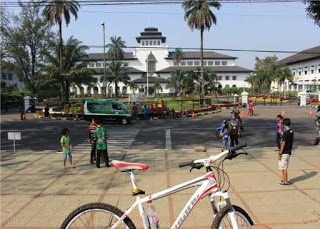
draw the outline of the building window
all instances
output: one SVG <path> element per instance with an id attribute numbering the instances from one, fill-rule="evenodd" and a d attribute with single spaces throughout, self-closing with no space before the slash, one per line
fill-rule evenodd
<path id="1" fill-rule="evenodd" d="M 222 65 L 225 66 L 227 65 L 227 61 L 222 61 Z"/>
<path id="2" fill-rule="evenodd" d="M 148 40 L 147 42 L 146 40 L 146 46 L 150 45 L 149 44 Z"/>
<path id="3" fill-rule="evenodd" d="M 299 75 L 301 75 L 301 72 L 299 72 Z"/>
<path id="4" fill-rule="evenodd" d="M 184 62 L 183 60 L 181 63 L 181 66 L 185 66 L 186 64 L 185 60 Z"/>
<path id="5" fill-rule="evenodd" d="M 89 67 L 94 67 L 94 63 L 90 62 L 92 63 L 89 63 Z"/>
<path id="6" fill-rule="evenodd" d="M 157 41 L 157 45 L 160 46 L 160 41 Z"/>
<path id="7" fill-rule="evenodd" d="M 213 66 L 213 61 L 208 61 L 208 66 Z"/>
<path id="8" fill-rule="evenodd" d="M 304 71 L 305 75 L 307 75 L 307 71 L 306 70 Z"/>
<path id="9" fill-rule="evenodd" d="M 193 65 L 193 61 L 188 61 L 187 64 L 188 66 L 192 66 Z"/>
<path id="10" fill-rule="evenodd" d="M 203 61 L 203 65 L 206 66 L 207 66 L 207 61 Z"/>
<path id="11" fill-rule="evenodd" d="M 2 79 L 4 80 L 8 79 L 7 78 L 5 73 L 2 73 Z"/>
<path id="12" fill-rule="evenodd" d="M 174 61 L 174 66 L 177 66 L 178 64 L 178 63 Z"/>
<path id="13" fill-rule="evenodd" d="M 232 85 L 233 89 L 234 88 L 238 87 L 236 85 Z"/>
<path id="14" fill-rule="evenodd" d="M 232 78 L 233 80 L 237 80 L 237 76 L 233 76 Z"/>
<path id="15" fill-rule="evenodd" d="M 226 75 L 225 80 L 229 80 L 230 78 L 231 77 L 227 76 Z"/>
<path id="16" fill-rule="evenodd" d="M 101 67 L 101 63 L 96 63 L 96 67 Z"/>
<path id="17" fill-rule="evenodd" d="M 156 46 L 157 41 L 153 41 L 153 45 Z"/>
<path id="18" fill-rule="evenodd" d="M 295 71 L 292 72 L 293 76 L 295 76 Z"/>
<path id="19" fill-rule="evenodd" d="M 129 65 L 127 64 L 129 63 L 125 62 L 124 61 L 123 66 L 127 67 Z"/>
<path id="20" fill-rule="evenodd" d="M 144 41 L 141 42 L 142 44 L 143 47 L 145 44 L 145 42 Z"/>
<path id="21" fill-rule="evenodd" d="M 154 61 L 148 61 L 148 70 L 149 74 L 151 74 L 155 72 L 156 70 L 156 62 Z"/>
<path id="22" fill-rule="evenodd" d="M 318 73 L 320 73 L 320 66 L 318 69 Z"/>
<path id="23" fill-rule="evenodd" d="M 200 64 L 200 61 L 194 61 L 194 65 L 197 66 L 201 65 Z"/>
<path id="24" fill-rule="evenodd" d="M 311 74 L 314 74 L 314 69 L 312 69 L 311 72 Z"/>
<path id="25" fill-rule="evenodd" d="M 218 66 L 220 66 L 220 61 L 215 61 L 215 65 Z"/>
<path id="26" fill-rule="evenodd" d="M 8 80 L 13 80 L 13 76 L 12 73 L 9 73 L 8 78 Z"/>
<path id="27" fill-rule="evenodd" d="M 230 85 L 225 85 L 226 88 L 230 87 L 228 86 Z"/>
<path id="28" fill-rule="evenodd" d="M 222 76 L 218 76 L 218 79 L 221 80 L 222 80 Z"/>

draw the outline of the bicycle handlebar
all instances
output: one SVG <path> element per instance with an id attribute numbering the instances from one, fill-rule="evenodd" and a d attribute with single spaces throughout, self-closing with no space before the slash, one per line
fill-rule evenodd
<path id="1" fill-rule="evenodd" d="M 201 164 L 203 165 L 206 160 L 206 163 L 211 163 L 217 160 L 222 157 L 222 156 L 227 155 L 226 159 L 231 159 L 236 157 L 240 154 L 234 154 L 234 152 L 247 146 L 247 143 L 242 143 L 227 150 L 222 152 L 219 154 L 215 156 L 210 156 L 209 158 L 196 160 L 191 160 L 193 161 L 179 163 L 179 168 L 188 166 L 192 166 L 197 164 Z"/>

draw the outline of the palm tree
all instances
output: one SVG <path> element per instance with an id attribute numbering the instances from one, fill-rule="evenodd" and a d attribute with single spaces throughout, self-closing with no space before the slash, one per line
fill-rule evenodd
<path id="1" fill-rule="evenodd" d="M 112 60 L 111 63 L 107 64 L 107 73 L 106 71 L 107 78 L 107 82 L 108 80 L 109 84 L 114 83 L 115 85 L 115 96 L 118 97 L 118 83 L 121 82 L 127 85 L 130 79 L 125 68 L 123 67 L 122 66 L 122 62 L 119 62 Z"/>
<path id="2" fill-rule="evenodd" d="M 175 90 L 176 95 L 179 95 L 181 91 L 183 83 L 183 80 L 185 76 L 185 72 L 179 69 L 178 69 L 171 73 L 171 77 L 167 80 L 169 80 L 166 87 L 169 88 L 171 88 Z"/>
<path id="3" fill-rule="evenodd" d="M 42 12 L 42 15 L 52 24 L 58 24 L 59 28 L 59 35 L 60 43 L 59 41 L 60 47 L 59 45 L 60 53 L 60 74 L 62 74 L 62 61 L 63 48 L 62 27 L 62 23 L 63 17 L 64 17 L 67 27 L 70 22 L 71 18 L 71 13 L 76 19 L 78 18 L 78 14 L 77 13 L 80 7 L 80 4 L 75 0 L 45 0 L 45 3 L 47 3 Z"/>
<path id="4" fill-rule="evenodd" d="M 204 79 L 205 83 L 204 84 L 205 92 L 208 93 L 208 94 L 214 92 L 212 91 L 217 91 L 217 87 L 218 77 L 214 72 L 210 71 L 210 69 L 206 68 L 204 68 Z"/>
<path id="5" fill-rule="evenodd" d="M 138 85 L 136 83 L 132 82 L 128 82 L 128 86 L 129 86 L 133 94 L 134 95 L 135 95 L 135 91 L 138 89 Z"/>
<path id="6" fill-rule="evenodd" d="M 251 86 L 252 94 L 254 93 L 254 87 L 256 78 L 254 74 L 252 74 L 246 78 L 245 81 L 246 83 L 247 81 L 250 85 Z"/>
<path id="7" fill-rule="evenodd" d="M 124 57 L 124 50 L 122 50 L 126 47 L 125 45 L 125 41 L 123 41 L 121 37 L 117 37 L 115 36 L 110 38 L 111 43 L 106 46 L 109 48 L 109 49 L 107 53 L 109 59 L 112 60 L 122 60 Z"/>
<path id="8" fill-rule="evenodd" d="M 222 5 L 218 2 L 213 0 L 198 0 L 200 1 L 192 0 L 187 0 L 182 3 L 182 7 L 184 8 L 185 12 L 184 18 L 191 30 L 192 31 L 195 29 L 200 30 L 200 52 L 201 70 L 200 74 L 201 74 L 202 89 L 202 93 L 201 94 L 204 99 L 204 79 L 203 74 L 204 76 L 203 67 L 203 34 L 205 29 L 210 30 L 211 26 L 217 22 L 216 16 L 214 14 L 211 10 L 210 7 L 211 7 L 215 8 L 219 10 L 221 6 Z"/>
<path id="9" fill-rule="evenodd" d="M 159 91 L 161 91 L 163 89 L 160 83 L 158 82 L 156 82 L 153 87 L 153 88 L 155 92 L 155 96 L 157 96 Z"/>
<path id="10" fill-rule="evenodd" d="M 172 56 L 173 59 L 176 64 L 177 62 L 178 68 L 180 68 L 180 63 L 183 58 L 183 53 L 181 48 L 176 48 Z"/>
<path id="11" fill-rule="evenodd" d="M 281 87 L 285 81 L 285 80 L 289 80 L 289 82 L 292 82 L 293 80 L 293 76 L 291 70 L 286 66 L 277 66 L 275 71 L 274 73 L 273 80 L 277 81 L 278 85 Z M 283 92 L 284 94 L 284 89 Z"/>
<path id="12" fill-rule="evenodd" d="M 73 84 L 80 86 L 84 84 L 91 86 L 97 80 L 92 76 L 93 70 L 87 68 L 85 64 L 79 64 L 81 59 L 87 56 L 86 52 L 89 48 L 86 46 L 82 45 L 82 42 L 72 37 L 70 37 L 64 45 L 63 43 L 63 55 L 60 55 L 60 41 L 56 40 L 52 40 L 50 44 L 53 50 L 51 53 L 49 50 L 44 51 L 43 54 L 46 60 L 47 64 L 44 70 L 45 70 L 49 79 L 60 87 L 60 98 L 62 102 L 69 103 L 69 96 L 70 86 Z M 61 75 L 59 66 L 63 66 L 61 70 L 65 73 Z M 61 61 L 61 56 L 63 56 Z"/>

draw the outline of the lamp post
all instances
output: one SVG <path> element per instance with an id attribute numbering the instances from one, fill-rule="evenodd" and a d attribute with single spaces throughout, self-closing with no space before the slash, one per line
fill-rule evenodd
<path id="1" fill-rule="evenodd" d="M 146 75 L 147 79 L 147 98 L 149 95 L 149 89 L 148 76 L 148 57 L 147 55 L 146 64 L 146 71 L 147 77 Z"/>
<path id="2" fill-rule="evenodd" d="M 105 49 L 105 24 L 103 20 L 101 23 L 101 24 L 103 27 L 103 42 L 104 56 L 104 60 L 103 67 L 104 71 L 103 82 L 107 81 L 106 80 L 106 64 Z"/>

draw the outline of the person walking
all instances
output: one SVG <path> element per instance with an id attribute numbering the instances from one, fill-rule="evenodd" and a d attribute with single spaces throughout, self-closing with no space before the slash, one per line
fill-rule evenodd
<path id="1" fill-rule="evenodd" d="M 239 144 L 238 139 L 238 138 L 240 135 L 240 124 L 239 120 L 237 120 L 234 113 L 232 113 L 231 118 L 231 119 L 228 124 L 228 131 L 230 134 L 230 147 L 232 147 Z"/>
<path id="2" fill-rule="evenodd" d="M 279 114 L 278 116 L 277 114 L 277 118 L 278 122 L 277 120 L 276 131 L 276 139 L 277 147 L 278 147 L 277 151 L 280 150 L 282 137 L 283 137 L 283 134 L 285 130 L 283 123 L 283 117 Z"/>
<path id="3" fill-rule="evenodd" d="M 21 120 L 24 120 L 25 110 L 24 111 L 24 107 L 23 103 L 20 107 L 19 111 Z"/>
<path id="4" fill-rule="evenodd" d="M 48 104 L 47 103 L 45 107 L 44 111 L 45 109 L 44 116 L 45 114 L 45 119 L 48 119 L 49 117 L 49 108 Z"/>
<path id="5" fill-rule="evenodd" d="M 61 133 L 62 135 L 60 142 L 60 143 L 62 147 L 63 154 L 63 158 L 64 162 L 63 161 L 64 167 L 64 168 L 68 168 L 66 166 L 67 155 L 69 158 L 70 169 L 71 167 L 72 169 L 72 156 L 71 152 L 72 146 L 69 134 L 70 132 L 71 131 L 67 128 L 63 128 Z"/>
<path id="6" fill-rule="evenodd" d="M 109 137 L 107 130 L 108 129 L 103 128 L 100 120 L 99 120 L 97 121 L 96 122 L 96 128 L 93 135 L 96 143 L 97 154 L 96 157 L 96 167 L 99 168 L 100 168 L 100 162 L 101 154 L 103 157 L 105 162 L 105 166 L 108 167 L 110 167 L 109 162 L 107 148 L 107 140 Z"/>
<path id="7" fill-rule="evenodd" d="M 281 185 L 289 185 L 288 178 L 288 173 L 287 171 L 291 154 L 292 147 L 293 143 L 293 139 L 294 133 L 290 126 L 291 126 L 291 121 L 288 117 L 283 120 L 283 126 L 284 124 L 285 131 L 283 135 L 281 146 L 278 157 L 278 164 L 279 168 L 282 172 L 282 178 L 280 184 Z"/>
<path id="8" fill-rule="evenodd" d="M 251 99 L 248 105 L 249 106 L 249 110 L 250 116 L 252 116 L 254 112 L 254 105 L 252 101 Z"/>
<path id="9" fill-rule="evenodd" d="M 144 106 L 143 112 L 145 120 L 146 119 L 148 118 L 148 114 L 149 110 L 146 104 Z"/>
<path id="10" fill-rule="evenodd" d="M 222 148 L 221 152 L 222 152 L 228 149 L 229 145 L 230 137 L 230 135 L 228 131 L 228 127 L 224 127 L 224 131 L 221 133 L 222 137 Z"/>
<path id="11" fill-rule="evenodd" d="M 138 107 L 137 107 L 135 102 L 133 103 L 132 112 L 132 116 L 133 120 L 136 120 L 138 115 Z"/>
<path id="12" fill-rule="evenodd" d="M 94 137 L 94 135 L 93 137 L 96 127 L 96 122 L 95 124 L 94 119 L 92 119 L 92 121 L 89 126 L 89 142 L 91 145 L 90 160 L 90 164 L 93 164 L 93 160 L 96 160 L 96 143 Z"/>

